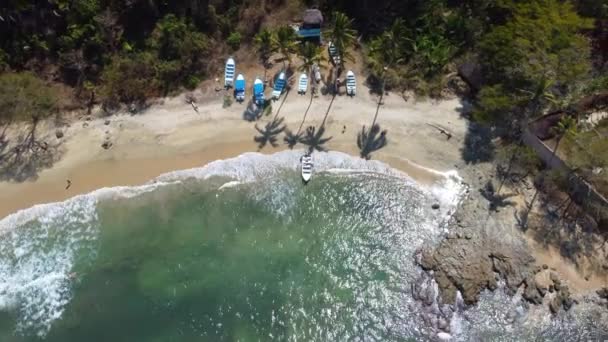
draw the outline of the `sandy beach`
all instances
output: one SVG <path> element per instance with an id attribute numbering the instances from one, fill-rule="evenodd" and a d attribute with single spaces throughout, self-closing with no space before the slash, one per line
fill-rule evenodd
<path id="1" fill-rule="evenodd" d="M 63 130 L 65 134 L 60 147 L 61 159 L 50 168 L 41 171 L 35 179 L 19 183 L 0 182 L 0 217 L 36 204 L 59 201 L 103 187 L 142 184 L 165 172 L 202 166 L 211 161 L 236 156 L 245 152 L 258 151 L 258 145 L 252 140 L 256 133 L 255 124 L 262 127 L 276 115 L 283 117 L 288 128 L 295 131 L 300 126 L 304 113 L 310 102 L 310 95 L 288 94 L 282 106 L 280 101 L 273 103 L 273 113 L 254 122 L 245 121 L 243 115 L 247 104 L 233 103 L 230 107 L 222 108 L 223 92 L 194 93 L 199 98 L 198 113 L 185 100 L 184 95 L 164 99 L 138 115 L 120 114 L 108 117 L 94 116 L 89 122 L 82 119 L 71 123 L 69 128 Z M 461 116 L 462 104 L 458 99 L 436 102 L 426 101 L 422 102 L 406 101 L 400 96 L 392 94 L 385 97 L 377 122 L 388 131 L 389 143 L 387 147 L 373 154 L 373 158 L 386 162 L 420 181 L 433 181 L 433 173 L 427 172 L 426 168 L 442 171 L 452 170 L 461 161 L 460 150 L 467 123 Z M 327 136 L 333 136 L 327 148 L 357 155 L 356 137 L 363 125 L 370 125 L 376 109 L 377 97 L 369 94 L 363 86 L 357 97 L 336 96 L 326 122 Z M 303 127 L 321 124 L 332 97 L 320 95 L 314 98 Z M 55 127 L 49 122 L 39 130 L 42 138 L 56 143 Z M 266 146 L 258 152 L 271 154 L 285 148 L 281 134 L 279 147 Z M 455 136 L 449 140 L 430 124 L 440 125 L 450 130 Z M 107 136 L 113 145 L 108 151 L 100 146 Z M 68 178 L 71 182 L 70 188 L 65 190 Z"/>

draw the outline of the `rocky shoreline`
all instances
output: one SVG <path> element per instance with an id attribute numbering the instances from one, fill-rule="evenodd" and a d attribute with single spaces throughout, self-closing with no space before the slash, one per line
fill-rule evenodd
<path id="1" fill-rule="evenodd" d="M 425 313 L 424 319 L 440 333 L 450 333 L 450 322 L 454 312 L 463 311 L 478 302 L 483 291 L 505 291 L 509 296 L 521 295 L 521 299 L 529 305 L 544 305 L 549 313 L 555 315 L 562 311 L 568 311 L 580 301 L 593 302 L 608 309 L 608 288 L 599 289 L 595 292 L 586 294 L 576 294 L 572 292 L 567 283 L 556 270 L 545 264 L 539 265 L 535 259 L 522 231 L 517 226 L 516 206 L 506 206 L 489 211 L 490 202 L 483 196 L 484 181 L 493 178 L 492 165 L 486 164 L 474 168 L 465 166 L 465 176 L 474 176 L 467 185 L 468 189 L 458 208 L 447 223 L 449 233 L 436 245 L 423 247 L 413 256 L 424 272 L 411 286 L 412 295 L 421 305 Z"/>

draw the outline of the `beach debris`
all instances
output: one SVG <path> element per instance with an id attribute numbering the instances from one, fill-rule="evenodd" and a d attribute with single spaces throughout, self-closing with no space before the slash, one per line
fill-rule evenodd
<path id="1" fill-rule="evenodd" d="M 445 134 L 447 138 L 447 140 L 450 140 L 452 136 L 453 136 L 451 132 L 450 132 L 446 129 L 436 125 L 429 123 L 426 124 L 432 127 L 438 129 L 441 134 Z"/>
<path id="2" fill-rule="evenodd" d="M 107 150 L 107 149 L 111 148 L 113 144 L 112 143 L 111 141 L 107 140 L 105 141 L 101 144 L 101 147 Z"/>
<path id="3" fill-rule="evenodd" d="M 66 181 L 66 185 L 65 190 L 68 190 L 71 186 L 72 183 L 70 179 L 67 179 Z"/>
<path id="4" fill-rule="evenodd" d="M 55 133 L 56 137 L 59 139 L 61 139 L 64 135 L 63 131 L 62 131 L 58 129 L 57 129 Z"/>

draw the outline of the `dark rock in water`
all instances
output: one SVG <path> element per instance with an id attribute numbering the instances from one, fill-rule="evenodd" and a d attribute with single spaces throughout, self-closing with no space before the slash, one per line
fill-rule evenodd
<path id="1" fill-rule="evenodd" d="M 542 302 L 542 297 L 537 288 L 535 281 L 532 277 L 530 277 L 525 281 L 526 285 L 523 295 L 523 298 L 530 302 L 534 304 L 541 304 Z"/>
<path id="2" fill-rule="evenodd" d="M 555 291 L 554 286 L 555 285 L 550 285 L 548 289 L 549 293 L 553 293 Z"/>
<path id="3" fill-rule="evenodd" d="M 596 291 L 597 294 L 600 298 L 608 300 L 608 287 L 605 287 L 601 289 Z"/>
<path id="4" fill-rule="evenodd" d="M 567 311 L 574 305 L 574 301 L 569 297 L 565 298 L 563 298 L 562 301 L 563 308 Z"/>
<path id="5" fill-rule="evenodd" d="M 111 148 L 113 144 L 111 143 L 113 142 L 108 141 L 104 141 L 101 146 L 103 148 L 107 150 L 107 149 Z"/>
<path id="6" fill-rule="evenodd" d="M 109 125 L 110 124 L 110 120 L 105 120 L 104 125 Z"/>
<path id="7" fill-rule="evenodd" d="M 437 210 L 440 208 L 440 205 L 436 203 L 432 205 L 432 209 Z"/>
<path id="8" fill-rule="evenodd" d="M 556 290 L 559 290 L 559 286 L 561 285 L 561 282 L 557 274 L 553 272 L 551 273 L 550 274 L 550 278 L 553 283 L 554 283 Z"/>
<path id="9" fill-rule="evenodd" d="M 62 131 L 58 129 L 59 130 L 56 130 L 55 134 L 58 139 L 62 138 L 64 135 L 64 133 Z"/>
<path id="10" fill-rule="evenodd" d="M 557 314 L 559 311 L 561 307 L 562 303 L 561 298 L 558 296 L 557 296 L 551 300 L 549 304 L 549 307 L 551 311 L 553 314 Z"/>
<path id="11" fill-rule="evenodd" d="M 549 268 L 547 264 L 543 264 L 542 267 L 545 271 L 546 270 Z"/>

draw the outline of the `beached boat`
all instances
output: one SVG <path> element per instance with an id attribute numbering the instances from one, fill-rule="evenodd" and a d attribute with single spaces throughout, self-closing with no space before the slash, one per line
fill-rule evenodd
<path id="1" fill-rule="evenodd" d="M 283 91 L 285 87 L 286 81 L 286 76 L 284 71 L 281 71 L 275 82 L 272 94 L 272 98 L 276 100 L 279 98 Z"/>
<path id="2" fill-rule="evenodd" d="M 245 89 L 246 85 L 244 75 L 240 74 L 236 77 L 235 86 L 235 92 L 234 90 L 236 100 L 239 102 L 243 102 L 245 99 Z"/>
<path id="3" fill-rule="evenodd" d="M 336 65 L 340 65 L 340 58 L 337 47 L 330 41 L 328 44 L 328 53 L 330 57 L 333 64 Z"/>
<path id="4" fill-rule="evenodd" d="M 355 75 L 353 71 L 349 70 L 347 73 L 346 78 L 346 91 L 347 95 L 351 96 L 355 96 L 356 94 L 356 80 Z"/>
<path id="5" fill-rule="evenodd" d="M 308 84 L 308 76 L 304 73 L 302 73 L 299 78 L 298 89 L 298 94 L 304 94 L 307 92 Z"/>
<path id="6" fill-rule="evenodd" d="M 305 155 L 301 157 L 301 175 L 304 182 L 305 183 L 306 183 L 311 179 L 313 170 L 313 162 L 312 155 L 308 154 L 305 154 Z"/>
<path id="7" fill-rule="evenodd" d="M 253 89 L 254 98 L 257 105 L 263 105 L 265 101 L 264 89 L 264 85 L 261 79 L 257 78 L 256 78 L 254 82 Z"/>
<path id="8" fill-rule="evenodd" d="M 233 87 L 236 68 L 235 60 L 231 57 L 227 59 L 225 66 L 225 81 L 224 85 L 226 89 L 227 88 Z"/>
<path id="9" fill-rule="evenodd" d="M 317 84 L 318 83 L 321 81 L 321 75 L 319 66 L 315 63 L 314 65 L 313 63 L 313 70 L 314 80 Z"/>

